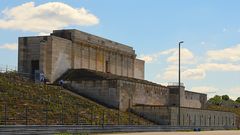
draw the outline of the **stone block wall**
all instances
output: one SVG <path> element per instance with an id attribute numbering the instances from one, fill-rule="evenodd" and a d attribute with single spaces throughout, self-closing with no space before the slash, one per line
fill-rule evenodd
<path id="1" fill-rule="evenodd" d="M 167 88 L 163 86 L 154 84 L 149 84 L 143 81 L 144 82 L 130 81 L 122 80 L 118 80 L 118 88 L 120 92 L 120 107 L 119 105 L 120 110 L 125 111 L 129 108 L 132 108 L 133 106 L 140 105 L 167 105 L 168 103 L 169 96 L 169 92 Z"/>
<path id="2" fill-rule="evenodd" d="M 231 126 L 236 127 L 236 114 L 230 112 L 216 111 L 199 109 L 189 108 L 181 108 L 180 113 L 180 124 L 183 126 Z M 171 107 L 171 125 L 178 125 L 178 108 L 176 107 Z"/>
<path id="3" fill-rule="evenodd" d="M 168 86 L 169 90 L 169 99 L 172 99 L 170 100 L 169 100 L 169 104 L 167 105 L 172 106 L 179 106 L 179 87 L 177 86 Z M 185 88 L 186 87 L 182 86 L 180 88 L 180 101 L 182 103 L 180 103 L 182 107 L 184 104 L 184 102 L 183 102 L 185 99 Z"/>
<path id="4" fill-rule="evenodd" d="M 80 94 L 85 96 L 93 100 L 111 107 L 118 108 L 119 104 L 119 92 L 117 89 L 117 84 L 116 80 L 88 80 L 82 81 L 84 80 L 76 82 L 77 81 L 68 82 L 72 88 L 73 91 Z"/>
<path id="5" fill-rule="evenodd" d="M 18 47 L 18 72 L 25 73 L 30 75 L 31 74 L 33 75 L 35 70 L 46 72 L 48 72 L 49 73 L 51 71 L 46 71 L 46 70 L 45 66 L 47 62 L 50 66 L 51 64 L 51 51 L 52 47 L 51 42 L 51 37 L 47 36 L 37 36 L 33 37 L 19 37 L 18 42 L 19 46 Z M 34 67 L 36 68 L 34 70 L 32 65 L 35 64 L 33 63 L 38 64 L 38 67 Z M 47 46 L 42 46 L 39 44 L 45 45 Z M 49 57 L 48 58 L 48 59 L 45 58 Z"/>
<path id="6" fill-rule="evenodd" d="M 72 58 L 72 42 L 69 40 L 68 40 L 61 38 L 53 36 L 51 36 L 52 40 L 52 50 L 50 54 L 52 54 L 51 71 L 51 73 L 48 78 L 50 81 L 51 82 L 52 82 L 59 78 L 62 74 L 66 72 L 67 70 L 72 68 L 71 62 Z M 50 63 L 46 63 L 45 66 L 46 66 Z M 50 58 L 46 58 L 46 60 L 48 59 Z"/>
<path id="7" fill-rule="evenodd" d="M 145 62 L 143 60 L 135 59 L 134 62 L 134 78 L 141 79 L 145 80 L 144 79 L 145 74 L 144 76 L 145 71 L 144 73 L 145 68 L 145 66 L 144 68 Z"/>
<path id="8" fill-rule="evenodd" d="M 181 107 L 196 108 L 201 108 L 203 109 L 207 107 L 205 105 L 207 101 L 207 95 L 205 94 L 199 93 L 188 91 L 186 91 L 184 86 L 181 86 L 180 97 L 181 101 Z M 179 87 L 177 86 L 168 86 L 170 92 L 170 96 L 169 105 L 172 106 L 179 106 Z"/>
<path id="9" fill-rule="evenodd" d="M 74 44 L 73 46 L 74 58 L 73 69 L 81 69 L 81 68 L 99 71 L 103 72 L 108 73 L 114 74 L 122 76 L 133 77 L 134 75 L 134 58 L 129 58 L 129 56 L 125 55 L 119 55 L 118 53 L 109 51 L 94 47 L 90 46 L 85 46 L 87 45 L 72 43 Z"/>
<path id="10" fill-rule="evenodd" d="M 38 69 L 34 69 L 40 71 L 38 72 L 43 72 L 49 81 L 52 82 L 56 80 L 59 77 L 66 71 L 71 68 L 71 46 L 72 42 L 68 40 L 61 38 L 53 36 L 37 36 L 35 37 L 23 37 L 19 38 L 19 44 L 18 71 L 23 73 L 32 74 L 33 74 L 32 63 L 34 61 L 38 62 Z"/>
<path id="11" fill-rule="evenodd" d="M 75 82 L 77 81 L 68 82 L 74 90 L 74 91 L 78 93 L 86 96 L 99 102 L 101 102 L 109 106 L 112 106 L 118 108 L 122 111 L 126 111 L 134 106 L 139 105 L 167 105 L 168 103 L 168 90 L 166 87 L 159 85 L 154 85 L 146 84 L 138 82 L 122 80 L 85 80 L 86 81 L 81 81 Z"/>
<path id="12" fill-rule="evenodd" d="M 111 40 L 107 39 L 97 36 L 84 32 L 72 29 L 68 29 L 70 30 L 54 30 L 52 34 L 53 35 L 57 36 L 71 40 L 75 43 L 82 42 L 86 42 L 90 44 L 96 45 L 100 45 L 105 48 L 110 48 L 126 52 L 131 54 L 135 54 L 135 52 L 132 47 L 119 43 L 115 42 Z"/>
<path id="13" fill-rule="evenodd" d="M 156 123 L 160 125 L 170 125 L 170 119 L 171 115 L 170 110 L 168 107 L 154 106 L 135 106 L 131 108 L 131 111 L 138 115 L 147 119 Z"/>
<path id="14" fill-rule="evenodd" d="M 188 91 L 185 91 L 185 97 L 183 101 L 183 107 L 194 108 L 202 108 L 202 109 L 206 108 L 205 103 L 206 105 L 207 99 L 207 95 L 205 94 Z"/>
<path id="15" fill-rule="evenodd" d="M 237 117 L 234 113 L 228 112 L 216 111 L 199 109 L 189 108 L 181 108 L 180 117 L 180 122 L 181 126 L 186 126 L 205 127 L 209 126 L 210 127 L 229 127 L 236 128 L 238 125 L 237 121 Z M 150 106 L 136 106 L 130 109 L 137 114 L 141 116 L 159 124 L 164 125 L 178 126 L 178 107 L 170 107 Z"/>
<path id="16" fill-rule="evenodd" d="M 73 66 L 74 69 L 78 69 L 82 68 L 94 70 L 103 72 L 107 72 L 113 74 L 130 77 L 134 77 L 134 61 L 136 57 L 135 52 L 132 47 L 127 46 L 113 41 L 96 36 L 83 32 L 75 30 L 57 30 L 52 33 L 52 35 L 53 35 L 68 39 L 72 41 L 73 43 L 73 50 L 72 54 L 73 58 L 72 62 Z"/>
<path id="17" fill-rule="evenodd" d="M 112 74 L 134 78 L 134 77 L 144 79 L 144 62 L 136 59 L 136 54 L 132 47 L 127 46 L 119 43 L 83 32 L 75 30 L 56 30 L 49 36 L 23 37 L 19 38 L 19 71 L 27 73 L 31 73 L 31 60 L 39 60 L 39 70 L 43 71 L 51 82 L 55 81 L 66 69 L 81 69 L 81 68 L 99 71 Z M 61 61 L 56 57 L 61 57 L 63 60 L 60 65 L 56 63 Z M 137 64 L 135 67 L 135 63 Z"/>

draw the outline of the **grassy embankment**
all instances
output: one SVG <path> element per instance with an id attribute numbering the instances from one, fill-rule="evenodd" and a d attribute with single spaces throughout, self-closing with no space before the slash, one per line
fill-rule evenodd
<path id="1" fill-rule="evenodd" d="M 102 124 L 104 119 L 104 124 L 153 124 L 146 120 L 131 113 L 121 112 L 115 109 L 110 109 L 90 100 L 80 96 L 72 93 L 58 86 L 42 85 L 36 84 L 28 80 L 21 77 L 14 73 L 0 73 L 0 125 L 5 124 L 5 118 L 7 118 L 7 124 L 11 125 L 22 124 L 26 124 L 26 113 L 27 115 L 27 121 L 29 125 L 42 125 L 47 124 L 51 125 L 62 124 L 91 124 L 95 125 Z M 6 111 L 7 117 L 5 117 L 5 108 L 4 110 L 6 104 Z"/>

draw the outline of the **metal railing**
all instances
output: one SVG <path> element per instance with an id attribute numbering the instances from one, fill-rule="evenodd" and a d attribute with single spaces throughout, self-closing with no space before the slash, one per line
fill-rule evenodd
<path id="1" fill-rule="evenodd" d="M 8 103 L 8 104 L 5 103 L 0 106 L 1 110 L 0 117 L 0 125 L 103 125 L 101 126 L 108 125 L 154 125 L 151 123 L 146 121 L 144 122 L 140 121 L 141 118 L 129 113 L 127 115 L 120 112 L 121 111 L 114 112 L 107 110 L 102 110 L 98 112 L 92 108 L 88 112 L 86 108 L 79 108 L 75 110 L 70 112 L 63 106 L 61 108 L 63 109 L 53 110 L 50 104 L 47 104 L 43 106 L 23 105 L 19 105 L 13 106 Z M 123 117 L 124 114 L 124 119 Z"/>
<path id="2" fill-rule="evenodd" d="M 54 87 L 54 89 L 48 89 L 51 87 L 43 84 L 38 84 L 30 83 L 31 80 L 16 72 L 10 72 L 1 74 L 2 79 L 6 78 L 5 82 L 7 82 L 11 85 L 4 87 L 0 87 L 0 125 L 150 125 L 154 124 L 146 120 L 145 121 L 143 117 L 139 117 L 132 113 L 128 113 L 119 111 L 119 110 L 102 107 L 89 101 L 81 99 L 72 98 L 72 96 L 70 96 L 64 92 L 62 87 Z M 22 87 L 20 89 L 16 87 Z"/>
<path id="3" fill-rule="evenodd" d="M 9 72 L 17 71 L 17 66 L 10 65 L 6 65 L 0 64 L 0 73 L 4 73 Z"/>
<path id="4" fill-rule="evenodd" d="M 177 82 L 168 82 L 168 86 L 179 86 L 179 83 Z M 184 86 L 184 83 L 180 83 L 180 86 Z"/>

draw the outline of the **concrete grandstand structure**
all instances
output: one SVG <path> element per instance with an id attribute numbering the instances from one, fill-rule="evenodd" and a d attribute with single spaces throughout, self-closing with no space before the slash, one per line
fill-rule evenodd
<path id="1" fill-rule="evenodd" d="M 178 85 L 172 84 L 165 86 L 145 80 L 144 79 L 144 61 L 140 60 L 136 58 L 135 50 L 131 47 L 106 39 L 83 32 L 71 29 L 69 30 L 56 30 L 48 36 L 19 37 L 19 44 L 18 71 L 20 72 L 32 74 L 36 80 L 40 72 L 43 72 L 48 80 L 53 83 L 60 79 L 64 80 L 67 86 L 70 90 L 85 96 L 98 102 L 118 109 L 122 111 L 131 111 L 158 124 L 165 125 L 178 125 L 179 122 L 178 117 L 178 107 L 181 106 L 180 122 L 181 126 L 218 126 L 236 127 L 236 117 L 235 113 L 216 111 L 206 110 L 207 94 L 199 93 L 189 91 L 182 85 L 180 91 L 179 90 Z M 180 92 L 180 101 L 179 98 L 179 94 Z"/>

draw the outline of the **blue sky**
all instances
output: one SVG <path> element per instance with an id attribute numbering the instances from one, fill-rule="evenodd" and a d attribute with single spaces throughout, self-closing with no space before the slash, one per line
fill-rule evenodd
<path id="1" fill-rule="evenodd" d="M 123 0 L 119 1 L 107 0 L 63 0 L 59 1 L 41 0 L 29 1 L 31 0 L 1 0 L 0 5 L 0 66 L 7 65 L 17 66 L 17 51 L 16 46 L 18 36 L 24 36 L 46 34 L 52 31 L 52 29 L 70 28 L 74 28 L 113 40 L 134 47 L 139 58 L 146 60 L 145 79 L 164 84 L 177 81 L 177 76 L 176 49 L 178 41 L 185 40 L 182 46 L 183 60 L 182 69 L 183 81 L 187 89 L 202 92 L 207 92 L 211 96 L 217 94 L 221 95 L 226 94 L 230 95 L 233 99 L 240 96 L 240 20 L 239 16 L 240 10 L 240 1 L 236 0 L 227 1 L 221 0 L 204 0 L 200 1 L 186 0 L 130 0 Z"/>

